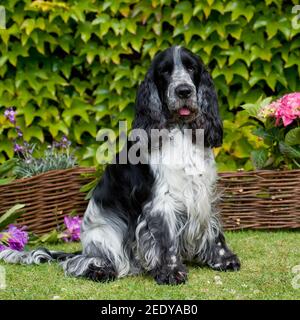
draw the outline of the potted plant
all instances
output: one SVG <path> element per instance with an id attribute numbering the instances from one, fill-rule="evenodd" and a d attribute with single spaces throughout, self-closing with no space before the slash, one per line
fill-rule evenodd
<path id="1" fill-rule="evenodd" d="M 251 158 L 256 170 L 251 172 L 222 173 L 219 183 L 221 188 L 224 192 L 221 204 L 222 217 L 226 228 L 231 230 L 246 228 L 261 229 L 272 228 L 300 228 L 300 209 L 299 205 L 300 191 L 300 93 L 290 93 L 272 102 L 272 97 L 261 100 L 254 104 L 247 104 L 242 106 L 251 116 L 258 120 L 258 126 L 253 133 L 263 140 L 264 146 L 251 152 Z"/>

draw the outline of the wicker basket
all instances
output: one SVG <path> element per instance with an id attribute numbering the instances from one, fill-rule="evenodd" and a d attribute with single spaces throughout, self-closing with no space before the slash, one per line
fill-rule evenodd
<path id="1" fill-rule="evenodd" d="M 79 189 L 91 179 L 82 176 L 83 173 L 90 173 L 94 171 L 93 169 L 77 167 L 65 170 L 55 170 L 29 178 L 17 180 L 9 184 L 0 186 L 0 216 L 17 203 L 25 204 L 24 212 L 17 222 L 20 225 L 26 225 L 29 231 L 39 234 L 47 233 L 63 223 L 63 217 L 69 214 L 73 211 L 81 215 L 84 213 L 86 205 L 85 196 Z"/>
<path id="2" fill-rule="evenodd" d="M 300 228 L 300 170 L 280 171 L 265 170 L 261 171 L 221 173 L 219 181 L 219 188 L 223 194 L 220 206 L 224 228 L 227 230 L 250 229 L 271 229 Z"/>
<path id="3" fill-rule="evenodd" d="M 222 200 L 220 204 L 220 209 L 224 227 L 227 230 L 250 229 L 269 229 L 300 228 L 300 170 L 282 171 L 269 171 L 235 172 L 221 173 L 218 186 L 222 195 Z M 84 199 L 85 195 L 79 191 L 81 186 L 89 182 L 91 178 L 82 178 L 82 173 L 92 173 L 95 169 L 83 168 L 76 168 L 59 171 L 52 171 L 30 178 L 18 180 L 6 185 L 0 186 L 0 215 L 17 203 L 25 204 L 24 213 L 17 221 L 20 225 L 26 225 L 28 230 L 38 234 L 42 234 L 51 231 L 63 222 L 63 217 L 75 210 L 77 214 L 82 215 L 86 208 L 87 203 Z"/>

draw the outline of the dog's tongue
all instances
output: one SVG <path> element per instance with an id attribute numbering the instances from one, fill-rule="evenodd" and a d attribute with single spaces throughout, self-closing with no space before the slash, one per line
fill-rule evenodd
<path id="1" fill-rule="evenodd" d="M 191 112 L 188 108 L 184 107 L 180 109 L 178 110 L 180 111 L 178 111 L 181 116 L 186 116 L 190 115 Z"/>

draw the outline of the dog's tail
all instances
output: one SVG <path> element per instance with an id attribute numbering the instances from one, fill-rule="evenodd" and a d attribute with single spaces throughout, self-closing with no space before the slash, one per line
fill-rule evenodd
<path id="1" fill-rule="evenodd" d="M 39 264 L 47 262 L 56 261 L 61 262 L 71 258 L 81 253 L 80 252 L 70 253 L 61 252 L 57 251 L 53 251 L 43 248 L 39 248 L 31 251 L 18 251 L 10 249 L 6 249 L 0 252 L 0 259 L 8 263 L 17 264 Z"/>

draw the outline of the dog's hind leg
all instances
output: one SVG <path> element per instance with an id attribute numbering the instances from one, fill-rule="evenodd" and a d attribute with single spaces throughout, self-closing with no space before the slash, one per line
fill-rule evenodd
<path id="1" fill-rule="evenodd" d="M 65 260 L 61 264 L 66 274 L 78 277 L 85 277 L 95 281 L 108 281 L 118 277 L 122 277 L 130 273 L 130 262 L 126 251 L 124 248 L 124 238 L 127 226 L 126 223 L 119 218 L 114 213 L 104 212 L 91 200 L 84 217 L 82 226 L 81 239 L 83 250 L 82 254 Z"/>
<path id="2" fill-rule="evenodd" d="M 110 260 L 104 253 L 100 254 L 100 249 L 97 256 L 90 256 L 82 254 L 68 259 L 61 263 L 66 275 L 78 277 L 84 277 L 94 281 L 104 282 L 114 280 L 118 275 L 116 267 L 113 261 Z"/>

